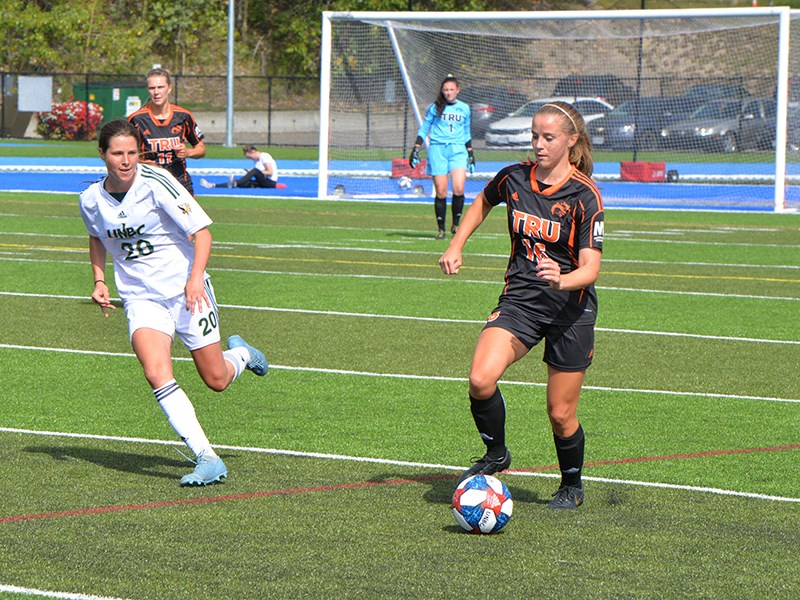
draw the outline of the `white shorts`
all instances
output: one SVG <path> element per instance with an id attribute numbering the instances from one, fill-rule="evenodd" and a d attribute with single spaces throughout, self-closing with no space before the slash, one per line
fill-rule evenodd
<path id="1" fill-rule="evenodd" d="M 136 330 L 143 328 L 153 329 L 164 333 L 174 338 L 175 332 L 189 351 L 204 347 L 220 341 L 219 318 L 213 287 L 209 279 L 205 280 L 205 290 L 211 302 L 211 308 L 203 302 L 203 312 L 196 310 L 193 315 L 186 307 L 186 300 L 184 295 L 165 300 L 133 299 L 125 302 L 124 306 L 129 326 L 129 334 L 131 338 Z"/>

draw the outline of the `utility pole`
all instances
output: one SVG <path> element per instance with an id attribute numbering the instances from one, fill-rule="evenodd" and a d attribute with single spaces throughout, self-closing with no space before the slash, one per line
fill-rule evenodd
<path id="1" fill-rule="evenodd" d="M 227 103 L 226 126 L 226 134 L 225 147 L 233 147 L 234 103 L 234 27 L 235 0 L 229 0 L 228 11 L 228 36 L 227 79 Z"/>

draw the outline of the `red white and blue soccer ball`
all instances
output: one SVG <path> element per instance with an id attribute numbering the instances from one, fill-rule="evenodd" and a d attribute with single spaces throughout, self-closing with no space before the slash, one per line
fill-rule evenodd
<path id="1" fill-rule="evenodd" d="M 456 520 L 463 529 L 472 533 L 483 534 L 495 533 L 503 529 L 508 522 L 513 512 L 513 501 L 510 491 L 502 481 L 490 475 L 475 475 L 460 483 L 453 494 L 452 509 Z"/>

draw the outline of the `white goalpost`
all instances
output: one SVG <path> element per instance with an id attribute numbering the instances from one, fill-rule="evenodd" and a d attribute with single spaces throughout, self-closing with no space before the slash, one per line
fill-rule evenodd
<path id="1" fill-rule="evenodd" d="M 468 178 L 467 197 L 473 197 L 504 164 L 532 158 L 526 127 L 538 103 L 560 97 L 575 104 L 587 121 L 596 164 L 595 173 L 607 206 L 667 208 L 793 211 L 800 207 L 800 12 L 785 7 L 622 11 L 465 12 L 323 12 L 322 26 L 318 197 L 428 199 L 433 186 L 423 172 L 409 170 L 405 161 L 426 108 L 435 100 L 444 76 L 455 74 L 461 87 L 459 98 L 470 104 L 478 171 Z"/>

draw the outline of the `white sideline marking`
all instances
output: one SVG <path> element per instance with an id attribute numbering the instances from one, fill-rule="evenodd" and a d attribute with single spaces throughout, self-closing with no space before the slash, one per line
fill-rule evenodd
<path id="1" fill-rule="evenodd" d="M 84 594 L 78 593 L 72 593 L 43 590 L 0 584 L 0 592 L 6 592 L 23 595 L 74 600 L 122 600 L 118 598 Z"/>
<path id="2" fill-rule="evenodd" d="M 368 457 L 253 447 L 215 444 L 214 448 L 234 451 L 346 461 L 409 467 L 461 471 L 465 467 L 461 466 L 406 461 Z M 613 484 L 627 485 L 705 493 L 783 502 L 800 503 L 800 498 L 775 496 L 715 488 L 643 481 L 584 476 L 584 480 Z M 0 427 L 0 432 L 14 433 L 52 437 L 63 437 L 77 439 L 91 439 L 109 441 L 174 446 L 183 446 L 183 442 L 142 438 L 34 430 L 4 427 Z M 561 478 L 560 473 L 548 473 L 508 470 L 504 474 L 517 476 L 547 478 Z"/>
<path id="3" fill-rule="evenodd" d="M 738 294 L 733 294 L 706 292 L 678 291 L 621 287 L 617 287 L 595 286 L 598 290 L 646 293 L 658 294 L 696 296 L 708 297 L 731 298 L 790 301 L 795 302 L 800 301 L 800 298 L 796 297 L 771 296 Z"/>
<path id="4" fill-rule="evenodd" d="M 345 246 L 332 242 L 320 244 L 310 244 L 306 242 L 299 242 L 275 244 L 268 243 L 224 241 L 219 240 L 214 242 L 215 248 L 234 247 L 244 247 L 264 249 L 280 249 L 284 248 L 354 252 L 387 253 L 385 254 L 440 256 L 442 251 L 407 250 L 388 248 Z M 726 263 L 691 261 L 665 261 L 630 259 L 614 259 L 603 257 L 603 263 L 642 264 L 670 266 L 695 266 L 724 267 L 742 269 L 780 269 L 799 270 L 800 265 L 771 265 L 740 263 Z M 80 240 L 86 240 L 86 235 L 56 234 L 48 234 L 12 231 L 1 233 L 5 236 L 12 236 L 46 238 L 62 238 Z M 349 243 L 407 243 L 419 239 L 415 237 L 402 240 L 368 239 L 358 238 L 349 240 Z M 469 257 L 495 258 L 504 260 L 508 259 L 508 253 L 470 253 Z M 743 243 L 736 246 L 744 246 L 784 248 L 796 248 L 790 244 L 752 244 Z M 659 243 L 708 244 L 707 242 L 691 242 L 683 240 L 670 240 L 658 239 Z M 483 232 L 477 235 L 483 239 L 494 238 L 507 238 L 507 234 L 495 234 Z M 360 228 L 329 226 L 324 229 L 364 231 Z M 0 213 L 0 216 L 13 217 L 25 217 L 29 215 Z M 47 216 L 44 218 L 74 219 L 73 217 Z M 371 231 L 396 231 L 396 229 L 387 229 L 375 228 Z M 777 231 L 777 229 L 767 229 L 758 231 Z M 631 238 L 620 237 L 621 240 L 631 240 Z M 718 243 L 717 245 L 729 245 L 729 243 Z M 655 235 L 663 235 L 658 232 L 651 232 Z M 49 250 L 45 248 L 35 248 L 39 250 Z M 740 231 L 752 230 L 744 228 Z M 502 265 L 497 269 L 505 269 Z M 82 247 L 81 252 L 86 252 Z"/>
<path id="5" fill-rule="evenodd" d="M 464 284 L 487 285 L 495 286 L 499 289 L 503 285 L 498 281 L 493 280 L 453 279 L 447 279 L 443 277 L 413 277 L 393 275 L 381 275 L 301 272 L 227 268 L 218 268 L 208 269 L 212 272 L 242 273 L 253 275 L 268 275 L 328 278 L 347 278 L 398 281 L 410 281 L 429 282 L 443 284 Z M 769 296 L 741 294 L 686 291 L 600 286 L 596 286 L 596 290 L 685 296 L 716 297 L 727 299 L 752 299 L 774 301 L 784 301 L 799 302 L 800 298 L 796 297 Z M 50 264 L 52 261 L 41 259 L 33 259 L 14 257 L 0 257 L 0 262 L 41 262 Z M 85 253 L 85 250 L 61 250 L 50 248 L 28 248 L 32 250 L 66 253 Z M 85 267 L 86 261 L 72 261 L 60 260 L 61 265 L 67 264 Z M 753 264 L 754 268 L 769 268 Z"/>
<path id="6" fill-rule="evenodd" d="M 339 369 L 269 364 L 269 369 L 367 377 L 467 383 L 469 378 L 441 376 L 373 372 Z M 667 390 L 656 390 L 584 385 L 581 389 L 622 393 L 632 393 L 653 395 L 685 396 L 690 397 L 762 401 L 791 403 L 800 403 L 799 399 L 714 393 Z M 0 349 L 10 349 L 101 356 L 135 358 L 134 353 L 112 352 L 62 348 L 17 345 L 0 343 Z M 500 384 L 533 387 L 546 387 L 546 383 L 506 380 L 500 380 Z M 191 357 L 172 357 L 176 361 L 192 361 Z"/>
<path id="7" fill-rule="evenodd" d="M 425 322 L 453 323 L 462 324 L 483 324 L 485 320 L 469 319 L 455 319 L 435 317 L 426 317 L 403 315 L 395 315 L 307 309 L 226 304 L 219 304 L 220 307 L 231 309 L 304 314 L 361 318 L 405 320 Z M 682 337 L 698 339 L 760 343 L 786 345 L 800 345 L 800 341 L 794 340 L 781 340 L 762 338 L 751 338 L 735 336 L 719 336 L 678 332 L 665 332 L 650 330 L 640 330 L 596 327 L 595 331 L 614 333 L 621 333 L 635 335 L 647 335 L 671 337 Z M 0 291 L 0 296 L 31 297 L 50 299 L 87 300 L 89 296 L 59 295 Z"/>

